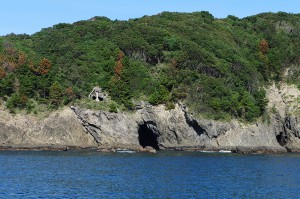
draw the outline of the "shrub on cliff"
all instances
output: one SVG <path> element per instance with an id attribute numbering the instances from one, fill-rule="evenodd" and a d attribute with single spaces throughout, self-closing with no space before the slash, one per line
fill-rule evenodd
<path id="1" fill-rule="evenodd" d="M 18 108 L 23 109 L 21 108 L 26 108 L 28 101 L 28 97 L 24 95 L 20 95 L 19 93 L 15 93 L 7 100 L 6 105 L 6 106 L 11 112 L 15 112 L 15 109 Z"/>

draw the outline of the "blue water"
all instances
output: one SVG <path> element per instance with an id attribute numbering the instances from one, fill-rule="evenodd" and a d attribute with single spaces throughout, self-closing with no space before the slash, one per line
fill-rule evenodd
<path id="1" fill-rule="evenodd" d="M 0 198 L 296 198 L 300 197 L 300 154 L 268 155 L 209 154 L 205 154 L 197 152 L 160 152 L 156 154 L 108 154 L 92 151 L 42 152 L 17 151 L 17 152 L 0 152 Z"/>

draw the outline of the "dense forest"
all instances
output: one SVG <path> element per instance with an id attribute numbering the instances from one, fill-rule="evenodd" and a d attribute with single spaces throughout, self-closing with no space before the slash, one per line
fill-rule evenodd
<path id="1" fill-rule="evenodd" d="M 105 17 L 95 17 L 89 20 L 80 21 L 72 24 L 57 24 L 50 28 L 46 28 L 32 35 L 23 35 L 10 34 L 0 38 L 0 93 L 1 103 L 13 112 L 20 110 L 37 113 L 37 107 L 43 106 L 52 110 L 64 105 L 69 105 L 81 102 L 92 103 L 86 98 L 93 87 L 100 86 L 108 93 L 111 99 L 108 105 L 113 112 L 121 109 L 132 110 L 137 102 L 142 100 L 154 104 L 164 104 L 171 110 L 176 102 L 182 102 L 188 105 L 193 112 L 199 115 L 215 119 L 225 119 L 236 118 L 250 122 L 263 115 L 266 103 L 264 87 L 270 83 L 286 80 L 297 84 L 299 71 L 298 67 L 300 60 L 300 15 L 283 13 L 265 13 L 240 19 L 234 16 L 229 16 L 223 19 L 214 18 L 208 11 L 189 13 L 178 13 L 164 12 L 159 14 L 126 21 L 112 20 Z M 289 70 L 288 79 L 284 74 Z"/>

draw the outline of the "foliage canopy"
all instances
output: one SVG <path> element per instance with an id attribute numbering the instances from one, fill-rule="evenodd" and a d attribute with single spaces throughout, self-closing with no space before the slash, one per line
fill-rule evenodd
<path id="1" fill-rule="evenodd" d="M 153 16 L 147 16 L 137 19 L 131 19 L 127 21 L 113 21 L 104 17 L 95 17 L 90 20 L 80 21 L 73 24 L 58 24 L 50 28 L 45 29 L 33 35 L 19 35 L 11 34 L 0 38 L 0 97 L 11 98 L 7 103 L 11 108 L 24 108 L 29 98 L 56 107 L 64 103 L 72 103 L 72 101 L 86 97 L 93 87 L 98 85 L 108 92 L 114 101 L 130 109 L 133 107 L 133 100 L 145 99 L 154 104 L 164 103 L 169 104 L 179 101 L 185 102 L 197 113 L 217 119 L 241 118 L 251 122 L 262 115 L 266 105 L 265 94 L 262 87 L 271 81 L 281 81 L 284 70 L 292 65 L 299 65 L 300 55 L 300 15 L 283 13 L 265 13 L 241 19 L 231 15 L 224 19 L 217 19 L 207 12 L 181 13 L 164 12 Z M 299 73 L 296 66 L 294 75 L 291 80 L 296 81 Z M 111 104 L 111 110 L 116 111 L 116 104 Z"/>

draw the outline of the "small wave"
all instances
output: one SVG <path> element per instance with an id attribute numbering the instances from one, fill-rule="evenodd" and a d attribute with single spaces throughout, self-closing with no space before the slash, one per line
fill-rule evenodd
<path id="1" fill-rule="evenodd" d="M 115 152 L 120 153 L 137 153 L 135 151 L 129 150 L 118 150 Z"/>

